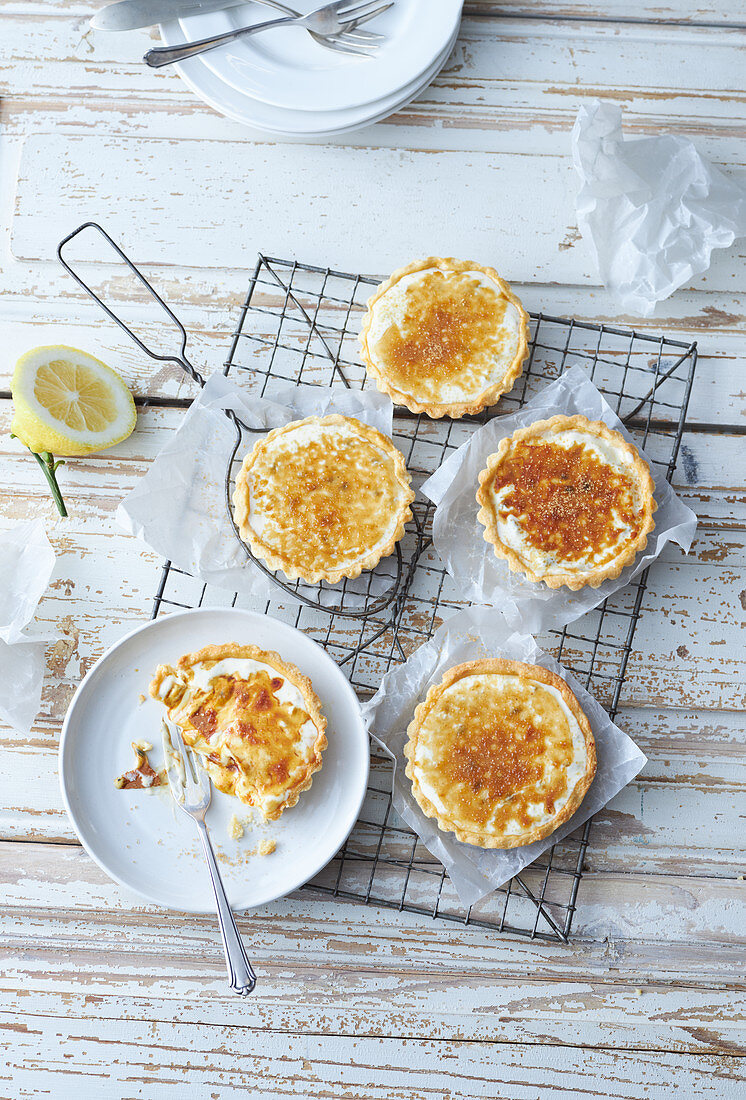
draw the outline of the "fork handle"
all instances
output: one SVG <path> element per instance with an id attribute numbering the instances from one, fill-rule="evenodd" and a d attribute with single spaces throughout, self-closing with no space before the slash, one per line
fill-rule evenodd
<path id="1" fill-rule="evenodd" d="M 232 911 L 227 898 L 207 829 L 203 821 L 196 820 L 214 891 L 227 968 L 230 979 L 230 988 L 240 996 L 248 996 L 253 990 L 256 983 L 256 977 L 248 958 Z"/>
<path id="2" fill-rule="evenodd" d="M 236 29 L 221 34 L 172 47 L 157 47 L 150 50 L 145 54 L 143 59 L 150 68 L 158 68 L 209 51 L 227 42 L 243 36 L 249 36 L 273 27 L 298 22 L 302 17 L 296 15 L 271 20 L 248 27 Z"/>

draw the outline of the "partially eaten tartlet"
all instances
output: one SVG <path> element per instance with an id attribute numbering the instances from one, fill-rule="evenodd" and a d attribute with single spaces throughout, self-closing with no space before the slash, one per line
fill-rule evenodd
<path id="1" fill-rule="evenodd" d="M 253 646 L 233 643 L 209 646 L 181 657 L 175 666 L 160 665 L 149 687 L 150 695 L 164 703 L 170 720 L 180 727 L 185 744 L 199 754 L 203 766 L 218 789 L 256 808 L 267 821 L 278 819 L 284 810 L 296 804 L 301 793 L 311 787 L 314 774 L 322 768 L 322 753 L 327 744 L 326 721 L 310 680 L 276 653 Z"/>

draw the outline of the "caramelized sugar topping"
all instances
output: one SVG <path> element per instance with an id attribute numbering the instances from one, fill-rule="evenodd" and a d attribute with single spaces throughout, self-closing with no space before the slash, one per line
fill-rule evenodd
<path id="1" fill-rule="evenodd" d="M 511 446 L 497 468 L 491 486 L 494 495 L 508 489 L 498 506 L 501 516 L 514 516 L 530 545 L 565 561 L 575 561 L 591 555 L 600 563 L 617 555 L 621 532 L 627 531 L 626 538 L 632 540 L 640 534 L 642 517 L 636 503 L 635 485 L 630 475 L 601 460 L 591 449 L 578 442 L 566 447 L 548 441 L 520 440 Z"/>
<path id="2" fill-rule="evenodd" d="M 306 711 L 288 702 L 281 702 L 276 693 L 281 690 L 284 680 L 262 669 L 246 676 L 220 675 L 211 680 L 208 690 L 186 691 L 170 716 L 182 729 L 184 741 L 205 758 L 205 766 L 218 789 L 237 796 L 248 804 L 258 804 L 262 796 L 275 793 L 290 785 L 307 763 L 307 753 L 303 752 L 300 731 L 310 717 Z"/>
<path id="3" fill-rule="evenodd" d="M 495 362 L 506 348 L 507 341 L 503 326 L 508 301 L 496 287 L 481 284 L 464 272 L 442 272 L 434 269 L 403 288 L 404 301 L 403 310 L 376 341 L 375 354 L 390 381 L 402 392 L 438 400 L 444 382 L 454 384 L 473 394 L 478 393 L 494 370 Z"/>
<path id="4" fill-rule="evenodd" d="M 280 436 L 271 450 L 260 455 L 252 466 L 250 501 L 252 516 L 259 515 L 264 523 L 259 532 L 264 543 L 304 573 L 322 571 L 331 565 L 354 561 L 378 545 L 400 510 L 401 485 L 397 478 L 393 459 L 365 438 L 328 431 L 321 438 L 307 439 L 296 448 L 293 431 Z"/>
<path id="5" fill-rule="evenodd" d="M 538 815 L 553 815 L 558 800 L 568 793 L 567 770 L 573 759 L 572 735 L 565 712 L 555 697 L 540 684 L 512 675 L 466 676 L 444 691 L 423 724 L 418 737 L 416 764 L 428 786 L 434 789 L 450 818 L 461 825 L 502 834 L 512 825 L 523 831 L 536 823 Z"/>
<path id="6" fill-rule="evenodd" d="M 135 764 L 133 768 L 117 778 L 114 785 L 119 789 L 147 789 L 161 785 L 163 781 L 163 774 L 155 771 L 150 764 L 146 751 L 136 743 L 132 743 L 132 748 L 135 754 Z"/>

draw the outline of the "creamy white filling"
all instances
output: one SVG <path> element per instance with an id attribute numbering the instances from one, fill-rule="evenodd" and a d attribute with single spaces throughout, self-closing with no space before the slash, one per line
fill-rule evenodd
<path id="1" fill-rule="evenodd" d="M 357 440 L 361 438 L 349 424 L 324 424 L 313 422 L 283 433 L 270 443 L 265 452 L 265 460 L 282 461 L 282 457 L 301 450 L 310 443 L 326 439 L 348 439 Z M 374 544 L 356 548 L 344 558 L 335 559 L 335 565 L 348 566 L 387 544 L 391 539 L 399 523 L 398 507 L 403 495 L 401 488 L 397 486 L 394 514 L 387 517 L 388 522 Z M 249 523 L 260 538 L 274 522 L 274 518 L 265 514 L 257 505 L 253 470 L 249 470 Z M 380 457 L 380 461 L 387 466 L 392 458 L 387 452 L 378 449 L 373 440 L 365 440 Z M 271 546 L 271 530 L 267 538 Z"/>
<path id="2" fill-rule="evenodd" d="M 438 399 L 440 403 L 469 400 L 477 397 L 493 382 L 499 379 L 513 362 L 518 348 L 521 328 L 521 314 L 511 301 L 507 301 L 500 327 L 503 337 L 500 350 L 479 378 L 468 384 L 464 381 L 439 381 L 438 386 Z M 401 277 L 371 308 L 371 322 L 367 337 L 367 346 L 374 364 L 386 374 L 386 361 L 378 354 L 377 345 L 391 325 L 399 325 L 407 307 L 406 294 L 407 288 L 441 269 L 432 266 Z M 501 287 L 483 271 L 470 270 L 456 273 L 466 275 L 478 285 L 489 288 L 502 298 L 503 294 Z M 417 396 L 417 388 L 413 387 L 412 395 Z"/>
<path id="3" fill-rule="evenodd" d="M 231 657 L 222 659 L 209 668 L 202 664 L 192 666 L 192 686 L 207 692 L 212 681 L 219 676 L 236 676 L 246 680 L 251 675 L 264 670 L 271 678 L 281 678 L 284 684 L 274 694 L 280 703 L 287 703 L 304 711 L 308 708 L 302 693 L 283 673 L 264 663 L 248 658 Z M 312 720 L 308 719 L 299 731 L 299 751 L 301 755 L 310 757 L 318 732 Z"/>
<path id="4" fill-rule="evenodd" d="M 441 701 L 454 690 L 467 688 L 472 682 L 475 687 L 488 681 L 492 690 L 504 690 L 515 685 L 517 681 L 530 684 L 534 689 L 548 693 L 557 701 L 568 723 L 572 739 L 572 761 L 565 771 L 567 782 L 565 793 L 554 804 L 554 813 L 548 815 L 541 804 L 531 803 L 526 810 L 532 818 L 533 826 L 538 827 L 554 819 L 567 803 L 576 785 L 585 773 L 587 765 L 587 751 L 584 735 L 574 715 L 557 689 L 547 684 L 510 675 L 501 676 L 478 674 L 471 677 L 462 678 L 443 693 Z M 434 757 L 429 745 L 423 744 L 422 733 L 427 728 L 425 723 L 416 747 L 412 770 L 418 781 L 421 791 L 445 818 L 451 813 L 423 773 L 423 767 L 433 763 Z M 524 831 L 524 827 L 515 821 L 497 825 L 496 819 L 504 813 L 504 808 L 512 799 L 506 798 L 496 805 L 493 816 L 484 826 L 486 832 L 495 835 L 515 835 Z"/>
<path id="5" fill-rule="evenodd" d="M 165 676 L 161 682 L 159 688 L 158 698 L 163 699 L 167 696 L 170 690 L 176 685 L 180 685 L 182 681 L 170 674 Z"/>
<path id="6" fill-rule="evenodd" d="M 501 541 L 516 553 L 520 560 L 538 574 L 545 576 L 576 573 L 581 576 L 591 573 L 601 564 L 612 564 L 626 549 L 633 529 L 623 522 L 616 512 L 612 512 L 611 518 L 616 530 L 616 537 L 597 551 L 590 550 L 581 558 L 565 559 L 542 550 L 528 541 L 519 519 L 503 511 L 502 504 L 511 491 L 510 486 L 504 486 L 499 492 L 491 494 L 498 535 Z M 599 460 L 614 467 L 624 473 L 632 467 L 634 457 L 613 441 L 600 438 L 593 434 L 576 430 L 556 432 L 549 430 L 535 437 L 567 449 L 578 443 L 594 453 Z"/>

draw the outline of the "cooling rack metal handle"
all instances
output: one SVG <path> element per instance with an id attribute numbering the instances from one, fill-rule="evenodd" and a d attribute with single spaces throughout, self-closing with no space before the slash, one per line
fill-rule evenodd
<path id="1" fill-rule="evenodd" d="M 122 249 L 98 223 L 89 221 L 82 224 L 61 241 L 57 249 L 57 256 L 62 266 L 85 292 L 129 337 L 147 356 L 156 361 L 176 363 L 195 381 L 202 387 L 206 382 L 186 356 L 187 333 L 182 323 L 150 283 L 132 262 Z M 86 230 L 92 230 L 99 234 L 151 296 L 160 306 L 179 332 L 181 340 L 179 351 L 175 354 L 161 354 L 146 345 L 137 335 L 102 299 L 84 280 L 63 254 L 63 249 Z"/>
<path id="2" fill-rule="evenodd" d="M 111 236 L 97 222 L 89 221 L 82 224 L 59 243 L 57 253 L 61 265 L 85 292 L 129 337 L 148 357 L 159 362 L 175 362 L 202 387 L 206 381 L 186 356 L 187 333 L 183 324 L 151 284 Z M 180 348 L 176 354 L 162 354 L 147 346 L 140 338 L 82 277 L 64 254 L 65 247 L 86 231 L 92 231 L 100 236 L 169 318 L 180 335 Z M 243 440 L 243 433 L 254 434 L 259 430 L 246 425 L 233 410 L 225 410 L 236 432 L 235 444 L 226 468 L 225 497 L 227 514 L 235 535 L 249 560 L 277 586 L 300 602 L 310 607 L 351 619 L 363 619 L 382 612 L 391 605 L 397 605 L 405 576 L 411 576 L 412 565 L 406 570 L 400 545 L 395 548 L 395 574 L 385 591 L 374 596 L 369 592 L 355 606 L 346 606 L 345 601 L 349 601 L 345 583 L 333 604 L 323 603 L 321 586 L 309 586 L 307 592 L 302 591 L 299 583 L 287 583 L 264 565 L 244 542 L 235 523 L 231 506 L 231 469 Z M 318 335 L 326 354 L 346 387 L 350 384 L 338 364 L 337 359 L 299 299 L 274 275 L 275 281 L 299 310 L 312 331 Z M 329 590 L 326 599 L 334 599 Z"/>

